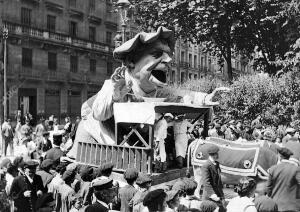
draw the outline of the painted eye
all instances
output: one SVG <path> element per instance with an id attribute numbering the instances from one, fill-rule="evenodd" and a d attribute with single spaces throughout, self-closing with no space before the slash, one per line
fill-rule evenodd
<path id="1" fill-rule="evenodd" d="M 163 55 L 163 51 L 156 51 L 151 54 L 151 55 L 156 58 L 158 58 L 162 56 Z"/>

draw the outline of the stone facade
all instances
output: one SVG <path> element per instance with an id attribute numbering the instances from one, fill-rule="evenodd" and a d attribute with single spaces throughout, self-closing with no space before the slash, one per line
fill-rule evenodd
<path id="1" fill-rule="evenodd" d="M 36 120 L 41 116 L 47 117 L 52 114 L 61 120 L 65 115 L 80 116 L 80 107 L 85 100 L 99 91 L 105 79 L 109 77 L 112 71 L 118 64 L 112 59 L 113 39 L 118 29 L 118 14 L 111 14 L 112 3 L 108 0 L 12 0 L 8 1 L 0 1 L 0 8 L 2 26 L 8 28 L 7 52 L 8 58 L 7 72 L 8 96 L 8 116 L 14 117 L 18 109 L 32 114 Z"/>

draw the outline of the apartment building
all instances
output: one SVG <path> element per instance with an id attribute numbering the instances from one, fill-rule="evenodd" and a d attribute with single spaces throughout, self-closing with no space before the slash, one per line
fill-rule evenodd
<path id="1" fill-rule="evenodd" d="M 8 0 L 0 2 L 0 14 L 2 26 L 8 28 L 7 51 L 8 60 L 7 69 L 8 97 L 8 116 L 14 117 L 16 111 L 20 109 L 23 113 L 30 112 L 36 120 L 41 116 L 47 117 L 53 114 L 58 118 L 62 118 L 66 115 L 73 117 L 80 115 L 81 104 L 99 91 L 105 79 L 109 78 L 116 64 L 113 59 L 112 54 L 114 47 L 113 39 L 117 31 L 118 25 L 118 13 L 111 13 L 112 5 L 110 0 Z"/>

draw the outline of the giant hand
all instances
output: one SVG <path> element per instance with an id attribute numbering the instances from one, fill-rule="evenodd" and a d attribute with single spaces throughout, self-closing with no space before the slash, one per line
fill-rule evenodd
<path id="1" fill-rule="evenodd" d="M 216 96 L 217 92 L 227 92 L 231 91 L 231 89 L 227 87 L 218 87 L 220 88 L 216 88 L 212 93 L 207 95 L 204 100 L 204 104 L 207 105 L 212 106 L 219 105 L 219 102 L 213 102 L 212 99 Z"/>

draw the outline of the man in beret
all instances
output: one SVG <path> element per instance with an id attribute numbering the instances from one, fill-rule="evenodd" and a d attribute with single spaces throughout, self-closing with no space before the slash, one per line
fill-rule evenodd
<path id="1" fill-rule="evenodd" d="M 41 196 L 42 194 L 47 192 L 48 191 L 44 188 L 42 180 L 40 176 L 36 174 L 36 169 L 38 165 L 38 163 L 32 160 L 25 162 L 24 168 L 24 172 L 22 175 L 18 176 L 13 180 L 11 188 L 11 195 L 14 201 L 15 207 L 16 207 L 16 211 L 21 212 L 30 212 L 35 211 L 35 207 L 37 200 L 38 196 Z"/>
<path id="2" fill-rule="evenodd" d="M 273 166 L 268 170 L 269 176 L 267 183 L 267 192 L 268 196 L 272 198 L 276 202 L 278 206 L 278 211 L 300 211 L 300 199 L 298 191 L 300 184 L 300 168 L 293 162 L 289 160 L 290 157 L 293 153 L 288 149 L 283 147 L 278 149 L 278 154 L 282 161 L 278 164 Z"/>
<path id="3" fill-rule="evenodd" d="M 220 173 L 221 171 L 218 160 L 219 158 L 219 148 L 216 144 L 208 144 L 207 152 L 209 156 L 208 159 L 201 169 L 202 174 L 203 196 L 203 200 L 212 200 L 219 204 L 220 206 L 220 212 L 224 211 L 225 203 L 225 199 L 223 191 L 223 186 Z"/>
<path id="4" fill-rule="evenodd" d="M 54 177 L 54 175 L 50 172 L 50 168 L 51 170 L 53 165 L 53 160 L 49 159 L 44 159 L 46 160 L 43 160 L 40 166 L 40 170 L 38 170 L 36 174 L 40 176 L 41 176 L 43 183 L 43 185 L 46 189 L 48 186 L 48 185 Z"/>
<path id="5" fill-rule="evenodd" d="M 76 135 L 74 145 L 68 155 L 74 158 L 76 157 L 78 141 L 89 141 L 107 144 L 115 144 L 115 137 L 112 123 L 113 113 L 113 104 L 116 102 L 139 101 L 143 101 L 143 97 L 157 97 L 158 90 L 162 87 L 167 85 L 166 83 L 168 67 L 171 61 L 175 43 L 174 32 L 163 27 L 159 27 L 156 32 L 150 33 L 141 32 L 114 50 L 114 58 L 119 60 L 125 65 L 117 68 L 109 80 L 105 81 L 101 89 L 96 95 L 96 97 L 92 97 L 82 105 L 81 112 L 85 119 L 80 122 Z M 181 96 L 189 95 L 189 101 L 199 105 L 217 105 L 217 102 L 211 102 L 218 91 L 228 91 L 228 88 L 217 88 L 211 94 L 207 94 L 199 92 L 186 92 Z"/>
<path id="6" fill-rule="evenodd" d="M 64 152 L 61 150 L 60 146 L 62 142 L 62 134 L 54 134 L 53 137 L 53 147 L 49 150 L 47 151 L 45 155 L 45 159 L 50 159 L 54 161 L 55 162 L 59 161 L 60 159 L 60 157 L 64 156 Z"/>
<path id="7" fill-rule="evenodd" d="M 138 190 L 134 187 L 134 183 L 137 179 L 139 174 L 136 168 L 130 168 L 125 171 L 124 176 L 125 180 L 127 181 L 127 185 L 119 190 L 119 198 L 121 202 L 121 212 L 130 212 L 132 211 L 132 207 L 129 206 L 129 203 L 137 191 Z"/>
<path id="8" fill-rule="evenodd" d="M 108 212 L 111 208 L 111 203 L 113 202 L 117 195 L 117 188 L 114 187 L 112 179 L 103 179 L 95 182 L 93 185 L 94 194 L 97 200 L 96 201 L 94 204 L 88 206 L 85 210 L 85 212 Z"/>

